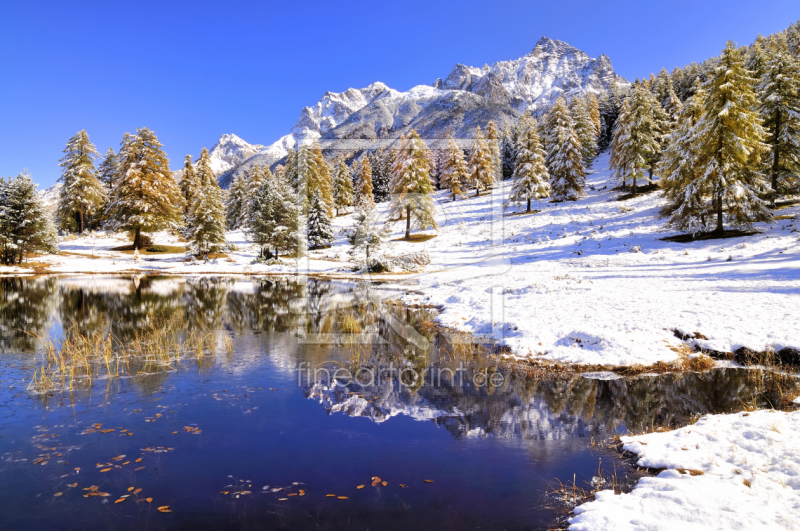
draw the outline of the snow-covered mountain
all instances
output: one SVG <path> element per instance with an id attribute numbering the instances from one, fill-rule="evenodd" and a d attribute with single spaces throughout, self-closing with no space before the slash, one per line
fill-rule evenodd
<path id="1" fill-rule="evenodd" d="M 304 108 L 290 133 L 247 160 L 228 169 L 220 177 L 220 184 L 226 188 L 235 176 L 256 164 L 271 166 L 279 161 L 296 145 L 314 139 L 394 139 L 414 128 L 424 137 L 435 138 L 448 131 L 457 136 L 471 137 L 476 126 L 484 126 L 492 119 L 500 127 L 517 119 L 521 113 L 530 108 L 535 112 L 545 110 L 560 95 L 568 97 L 590 93 L 600 94 L 614 84 L 627 85 L 627 81 L 615 73 L 608 57 L 604 55 L 594 58 L 564 42 L 543 37 L 528 54 L 518 59 L 499 62 L 479 68 L 457 64 L 443 82 L 440 78 L 432 86 L 417 86 L 405 92 L 399 92 L 379 82 L 360 89 L 351 89 L 338 93 L 326 92 L 316 105 Z"/>
<path id="2" fill-rule="evenodd" d="M 522 112 L 529 108 L 533 111 L 546 108 L 561 95 L 570 96 L 592 93 L 599 94 L 609 89 L 613 83 L 628 85 L 627 81 L 615 73 L 608 57 L 604 54 L 597 58 L 591 58 L 584 52 L 564 42 L 543 37 L 527 55 L 515 60 L 498 62 L 479 68 L 457 64 L 444 81 L 438 80 L 434 85 L 447 90 L 464 90 L 480 95 L 494 102 L 508 104 Z"/>
<path id="3" fill-rule="evenodd" d="M 264 150 L 267 147 L 257 144 L 250 144 L 234 134 L 223 134 L 210 151 L 210 165 L 216 176 L 218 176 Z"/>

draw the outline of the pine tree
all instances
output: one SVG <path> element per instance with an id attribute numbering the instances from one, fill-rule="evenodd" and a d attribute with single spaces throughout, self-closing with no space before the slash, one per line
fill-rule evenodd
<path id="1" fill-rule="evenodd" d="M 629 98 L 626 98 L 622 103 L 619 114 L 615 122 L 612 138 L 610 144 L 611 152 L 609 162 L 609 166 L 617 180 L 623 187 L 626 185 L 627 177 L 631 174 L 631 170 L 626 164 L 627 153 L 625 149 L 627 141 L 630 135 L 631 119 L 631 110 Z"/>
<path id="2" fill-rule="evenodd" d="M 187 237 L 191 248 L 196 254 L 200 255 L 221 249 L 225 242 L 225 216 L 221 190 L 209 165 L 209 151 L 204 147 L 196 165 L 197 179 L 197 189 L 189 208 L 189 225 Z"/>
<path id="3" fill-rule="evenodd" d="M 677 117 L 682 107 L 682 103 L 670 85 L 668 92 L 667 100 L 664 106 L 664 110 L 669 118 L 670 128 L 673 128 L 678 119 Z"/>
<path id="4" fill-rule="evenodd" d="M 252 214 L 248 227 L 248 237 L 261 247 L 261 255 L 263 259 L 271 254 L 277 259 L 280 252 L 296 253 L 299 257 L 305 251 L 305 228 L 301 217 L 302 211 L 299 198 L 289 183 L 281 179 L 273 178 L 265 181 L 253 200 Z"/>
<path id="5" fill-rule="evenodd" d="M 760 80 L 766 72 L 767 66 L 767 56 L 763 47 L 766 45 L 766 40 L 763 36 L 759 34 L 754 42 L 749 48 L 746 55 L 745 67 L 756 80 Z"/>
<path id="6" fill-rule="evenodd" d="M 765 129 L 769 149 L 767 165 L 772 187 L 771 199 L 774 206 L 777 195 L 800 192 L 800 140 L 800 63 L 779 50 L 765 66 L 765 71 L 758 87 L 760 104 L 758 109 Z"/>
<path id="7" fill-rule="evenodd" d="M 446 149 L 440 181 L 440 188 L 449 190 L 452 196 L 452 200 L 455 201 L 457 196 L 465 197 L 462 189 L 469 178 L 467 166 L 464 157 L 463 151 L 456 143 L 452 136 L 448 135 L 448 144 Z"/>
<path id="8" fill-rule="evenodd" d="M 735 226 L 748 227 L 755 221 L 765 221 L 771 219 L 771 213 L 760 196 L 770 189 L 759 169 L 760 158 L 766 147 L 763 143 L 765 135 L 755 108 L 756 99 L 754 89 L 755 81 L 744 67 L 744 62 L 733 42 L 729 41 L 703 85 L 706 95 L 703 106 L 705 112 L 696 125 L 693 142 L 697 155 L 697 162 L 701 175 L 699 186 L 708 191 L 711 196 L 716 216 L 716 231 L 722 234 L 724 214 L 727 206 L 727 220 Z"/>
<path id="9" fill-rule="evenodd" d="M 225 203 L 226 221 L 226 225 L 229 230 L 236 230 L 242 227 L 243 215 L 248 211 L 244 207 L 253 196 L 248 195 L 248 190 L 246 178 L 241 172 L 235 176 L 229 189 Z"/>
<path id="10" fill-rule="evenodd" d="M 243 228 L 247 223 L 251 216 L 251 211 L 253 203 L 253 199 L 266 180 L 274 178 L 268 166 L 262 168 L 256 163 L 246 176 L 245 186 L 246 188 L 246 193 L 243 199 L 241 212 L 238 225 Z"/>
<path id="11" fill-rule="evenodd" d="M 516 139 L 515 129 L 510 128 L 506 123 L 501 139 L 502 179 L 506 180 L 512 177 L 514 172 L 516 152 L 515 153 Z"/>
<path id="12" fill-rule="evenodd" d="M 468 164 L 469 184 L 475 187 L 476 197 L 478 196 L 481 190 L 485 190 L 496 184 L 495 179 L 495 167 L 490 146 L 485 139 L 481 131 L 480 127 L 478 127 L 473 141 L 473 145 Z"/>
<path id="13" fill-rule="evenodd" d="M 292 186 L 296 193 L 298 191 L 298 171 L 297 160 L 298 154 L 296 150 L 292 148 L 289 151 L 287 155 L 284 170 L 283 180 Z"/>
<path id="14" fill-rule="evenodd" d="M 307 220 L 307 240 L 310 248 L 315 248 L 328 246 L 335 238 L 327 208 L 323 203 L 320 190 L 316 190 L 313 195 L 309 206 L 309 212 Z"/>
<path id="15" fill-rule="evenodd" d="M 498 181 L 502 179 L 502 160 L 500 146 L 500 136 L 496 125 L 494 121 L 490 121 L 487 126 L 486 135 L 486 141 L 490 148 L 493 167 L 493 182 L 486 187 L 494 186 Z"/>
<path id="16" fill-rule="evenodd" d="M 527 201 L 527 212 L 531 212 L 531 200 L 544 198 L 550 195 L 549 175 L 545 161 L 545 152 L 541 145 L 540 139 L 537 131 L 538 125 L 527 110 L 520 120 L 518 144 L 513 186 L 507 202 L 506 207 L 512 202 L 517 203 Z"/>
<path id="17" fill-rule="evenodd" d="M 373 198 L 376 203 L 387 202 L 390 198 L 390 185 L 392 168 L 394 163 L 394 149 L 383 149 L 370 154 L 370 161 L 372 169 Z"/>
<path id="18" fill-rule="evenodd" d="M 115 186 L 119 173 L 119 160 L 113 148 L 109 148 L 105 155 L 103 160 L 98 168 L 99 175 L 99 179 L 105 186 L 105 190 L 110 191 Z"/>
<path id="19" fill-rule="evenodd" d="M 800 20 L 796 24 L 791 24 L 787 30 L 787 35 L 786 39 L 788 51 L 793 57 L 795 61 L 800 61 Z"/>
<path id="20" fill-rule="evenodd" d="M 614 147 L 617 151 L 614 155 L 614 163 L 622 165 L 627 173 L 633 180 L 633 193 L 637 193 L 637 178 L 651 183 L 653 171 L 660 157 L 661 151 L 661 136 L 668 120 L 666 114 L 651 93 L 644 86 L 638 85 L 630 98 L 630 110 L 624 118 L 625 134 L 615 139 Z"/>
<path id="21" fill-rule="evenodd" d="M 193 201 L 193 197 L 197 190 L 197 175 L 193 163 L 191 155 L 186 155 L 184 161 L 184 166 L 181 177 L 180 186 L 181 193 L 184 199 L 184 224 L 189 216 L 188 207 Z"/>
<path id="22" fill-rule="evenodd" d="M 430 194 L 434 192 L 434 187 L 429 175 L 428 161 L 425 156 L 425 147 L 418 133 L 412 129 L 408 137 L 402 144 L 393 169 L 393 176 L 391 184 L 392 194 L 390 209 L 390 216 L 401 216 L 404 212 L 406 216 L 406 225 L 405 238 L 409 240 L 413 217 L 413 225 L 422 229 L 430 227 L 438 230 L 438 224 L 434 218 L 434 203 Z"/>
<path id="23" fill-rule="evenodd" d="M 705 96 L 701 89 L 696 89 L 694 95 L 685 102 L 676 116 L 677 120 L 672 132 L 667 135 L 667 144 L 658 168 L 659 182 L 667 203 L 661 210 L 660 215 L 669 218 L 667 224 L 678 230 L 685 231 L 693 235 L 706 231 L 711 214 L 707 199 L 708 194 L 700 185 L 700 176 L 693 144 L 694 127 L 702 115 Z"/>
<path id="24" fill-rule="evenodd" d="M 334 174 L 334 203 L 336 216 L 339 216 L 339 209 L 345 209 L 353 205 L 354 199 L 353 180 L 344 158 L 337 163 Z"/>
<path id="25" fill-rule="evenodd" d="M 53 253 L 58 251 L 56 229 L 30 175 L 26 171 L 7 181 L 0 177 L 0 258 L 4 264 L 21 263 L 27 253 L 39 251 Z"/>
<path id="26" fill-rule="evenodd" d="M 550 183 L 553 196 L 555 200 L 559 201 L 576 199 L 582 195 L 585 182 L 585 171 L 583 163 L 582 146 L 573 127 L 572 120 L 566 102 L 560 97 L 556 101 L 548 113 L 546 122 L 548 151 L 546 161 L 550 176 Z"/>
<path id="27" fill-rule="evenodd" d="M 117 185 L 112 192 L 108 206 L 108 227 L 113 230 L 126 230 L 134 234 L 134 247 L 141 247 L 141 233 L 166 229 L 176 229 L 180 227 L 184 202 L 181 192 L 169 169 L 169 161 L 154 133 L 146 128 L 137 129 L 137 134 L 128 136 L 120 151 L 120 177 Z"/>
<path id="28" fill-rule="evenodd" d="M 602 128 L 602 123 L 598 99 L 593 93 L 590 92 L 585 95 L 585 102 L 587 113 L 594 128 L 595 143 L 597 142 Z"/>
<path id="29" fill-rule="evenodd" d="M 372 170 L 369 157 L 365 156 L 364 155 L 358 168 L 356 190 L 356 204 L 359 205 L 363 203 L 366 204 L 374 205 L 372 177 Z"/>
<path id="30" fill-rule="evenodd" d="M 347 231 L 347 238 L 352 247 L 350 252 L 359 269 L 366 269 L 372 272 L 380 272 L 389 268 L 383 256 L 383 245 L 388 236 L 389 228 L 386 224 L 380 222 L 375 207 L 367 203 L 357 207 L 355 223 L 353 227 Z"/>
<path id="31" fill-rule="evenodd" d="M 596 154 L 597 147 L 595 140 L 596 136 L 593 123 L 587 111 L 584 99 L 579 97 L 572 98 L 570 106 L 570 115 L 573 120 L 573 127 L 582 147 L 583 160 L 584 164 L 588 166 Z"/>
<path id="32" fill-rule="evenodd" d="M 86 130 L 82 130 L 68 140 L 60 165 L 63 169 L 59 181 L 63 183 L 60 193 L 57 215 L 60 225 L 64 228 L 68 228 L 74 224 L 82 235 L 89 217 L 101 212 L 107 200 L 107 195 L 102 184 L 98 179 L 93 160 L 99 155 L 95 147 L 90 141 Z"/>

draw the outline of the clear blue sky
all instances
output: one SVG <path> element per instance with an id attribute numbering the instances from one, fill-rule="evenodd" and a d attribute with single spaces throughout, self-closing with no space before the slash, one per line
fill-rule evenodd
<path id="1" fill-rule="evenodd" d="M 186 154 L 197 155 L 203 146 L 211 147 L 222 133 L 234 133 L 252 143 L 269 144 L 289 131 L 303 106 L 314 104 L 324 92 L 364 86 L 379 79 L 399 91 L 446 76 L 456 62 L 478 66 L 527 54 L 542 35 L 565 41 L 595 56 L 606 53 L 619 74 L 631 79 L 717 55 L 728 39 L 747 45 L 760 33 L 769 34 L 783 29 L 800 16 L 797 0 L 628 2 L 530 1 L 472 1 L 335 2 L 157 1 L 61 1 L 3 1 L 0 18 L 0 175 L 14 175 L 27 167 L 43 188 L 54 183 L 59 175 L 58 160 L 68 137 L 85 128 L 101 152 L 118 145 L 123 133 L 145 125 L 155 131 L 176 169 Z"/>

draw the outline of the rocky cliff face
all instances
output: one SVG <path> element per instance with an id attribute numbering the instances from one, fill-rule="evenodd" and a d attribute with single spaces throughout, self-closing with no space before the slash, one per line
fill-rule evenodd
<path id="1" fill-rule="evenodd" d="M 508 103 L 521 112 L 529 108 L 534 111 L 546 108 L 561 95 L 567 96 L 580 95 L 590 92 L 597 94 L 609 89 L 613 83 L 628 85 L 627 81 L 616 74 L 607 56 L 592 58 L 582 51 L 564 42 L 543 37 L 529 54 L 515 60 L 498 62 L 482 69 L 457 64 L 442 84 L 442 89 L 470 91 L 500 103 Z"/>
<path id="2" fill-rule="evenodd" d="M 316 105 L 304 108 L 290 133 L 246 160 L 227 168 L 219 177 L 221 186 L 227 187 L 236 175 L 256 164 L 274 166 L 295 146 L 314 139 L 323 139 L 328 149 L 327 154 L 334 155 L 337 149 L 347 149 L 344 144 L 333 142 L 348 139 L 372 140 L 379 139 L 395 139 L 415 128 L 423 138 L 442 138 L 447 131 L 457 137 L 471 138 L 477 126 L 484 127 L 491 119 L 501 128 L 516 121 L 527 108 L 535 112 L 545 110 L 561 95 L 568 97 L 590 93 L 600 94 L 616 83 L 625 85 L 629 83 L 615 73 L 609 59 L 604 55 L 594 58 L 566 43 L 544 37 L 539 40 L 531 52 L 519 59 L 499 62 L 479 68 L 457 64 L 443 82 L 440 78 L 432 86 L 417 86 L 406 92 L 399 92 L 377 82 L 361 89 L 352 89 L 339 93 L 326 92 Z"/>

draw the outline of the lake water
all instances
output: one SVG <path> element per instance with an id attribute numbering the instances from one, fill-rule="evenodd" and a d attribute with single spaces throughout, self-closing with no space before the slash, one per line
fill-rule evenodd
<path id="1" fill-rule="evenodd" d="M 623 379 L 593 379 L 575 375 L 545 377 L 503 367 L 482 348 L 432 329 L 430 314 L 381 301 L 379 287 L 311 280 L 187 277 L 97 277 L 0 278 L 0 529 L 208 529 L 398 530 L 405 529 L 547 529 L 566 513 L 551 494 L 560 481 L 588 488 L 599 468 L 623 478 L 630 468 L 598 443 L 615 434 L 686 422 L 690 415 L 768 405 L 774 398 L 752 371 L 731 369 L 682 374 L 646 375 Z M 124 341 L 159 319 L 180 319 L 186 328 L 206 331 L 213 351 L 201 360 L 185 360 L 171 369 L 123 378 L 97 378 L 68 392 L 34 393 L 27 389 L 40 358 L 38 338 L 63 337 L 66 331 L 109 332 Z"/>

